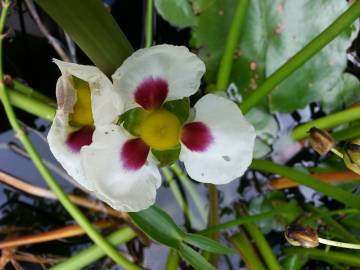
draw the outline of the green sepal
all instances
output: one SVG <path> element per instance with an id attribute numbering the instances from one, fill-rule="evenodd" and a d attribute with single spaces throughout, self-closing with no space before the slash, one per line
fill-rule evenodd
<path id="1" fill-rule="evenodd" d="M 209 263 L 206 259 L 193 249 L 182 242 L 178 250 L 179 255 L 187 262 L 197 270 L 216 270 L 216 268 Z"/>
<path id="2" fill-rule="evenodd" d="M 158 150 L 152 149 L 151 151 L 152 153 L 160 163 L 159 165 L 161 166 L 165 166 L 170 165 L 179 159 L 179 157 L 181 149 L 181 145 L 179 144 L 173 148 L 169 150 L 160 151 Z"/>
<path id="3" fill-rule="evenodd" d="M 152 239 L 162 244 L 173 248 L 178 249 L 182 242 L 185 236 L 185 232 L 182 231 L 173 220 L 166 212 L 156 206 L 152 206 L 144 210 L 137 212 L 129 212 L 128 214 L 140 229 L 145 233 Z"/>
<path id="4" fill-rule="evenodd" d="M 191 245 L 199 248 L 205 251 L 206 251 L 219 254 L 227 254 L 236 252 L 234 250 L 223 245 L 207 237 L 197 234 L 188 233 L 183 240 L 187 243 Z"/>
<path id="5" fill-rule="evenodd" d="M 169 101 L 163 104 L 163 108 L 177 116 L 177 117 L 181 123 L 182 123 L 186 122 L 189 116 L 190 112 L 190 102 L 189 98 L 184 98 L 182 99 Z"/>
<path id="6" fill-rule="evenodd" d="M 138 128 L 146 113 L 144 109 L 140 108 L 135 108 L 127 111 L 121 115 L 120 116 L 117 123 L 119 125 L 123 124 L 123 127 L 131 134 L 135 136 L 138 136 L 137 128 Z"/>

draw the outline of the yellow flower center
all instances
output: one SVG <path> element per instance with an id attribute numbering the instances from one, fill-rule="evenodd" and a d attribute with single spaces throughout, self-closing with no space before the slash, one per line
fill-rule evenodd
<path id="1" fill-rule="evenodd" d="M 91 104 L 91 94 L 89 85 L 87 82 L 73 76 L 74 87 L 76 92 L 77 98 L 76 102 L 74 106 L 73 111 L 69 116 L 70 124 L 77 126 L 93 126 L 94 121 L 93 118 Z"/>
<path id="2" fill-rule="evenodd" d="M 138 132 L 143 141 L 152 148 L 156 150 L 167 150 L 172 148 L 179 143 L 179 139 L 181 128 L 181 124 L 178 119 L 175 115 L 163 109 L 159 109 L 149 113 L 142 121 L 138 128 Z"/>

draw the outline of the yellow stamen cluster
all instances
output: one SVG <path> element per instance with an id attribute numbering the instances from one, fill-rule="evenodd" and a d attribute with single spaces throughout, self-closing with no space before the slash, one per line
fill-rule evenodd
<path id="1" fill-rule="evenodd" d="M 88 83 L 80 79 L 73 77 L 73 81 L 75 90 L 76 91 L 77 99 L 73 109 L 73 113 L 70 114 L 69 119 L 71 124 L 75 126 L 93 126 L 94 121 L 93 118 L 91 104 L 91 95 L 90 88 Z"/>
<path id="2" fill-rule="evenodd" d="M 177 117 L 169 111 L 163 109 L 159 109 L 149 112 L 144 118 L 141 122 L 137 130 L 139 134 L 143 141 L 153 149 L 158 150 L 167 150 L 172 148 L 179 143 L 179 138 L 181 130 L 181 124 Z"/>

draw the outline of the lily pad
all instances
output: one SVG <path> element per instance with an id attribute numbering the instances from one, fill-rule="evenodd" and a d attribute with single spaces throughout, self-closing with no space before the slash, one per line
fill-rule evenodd
<path id="1" fill-rule="evenodd" d="M 288 0 L 254 0 L 249 3 L 247 15 L 239 44 L 234 54 L 234 58 L 231 81 L 236 83 L 239 90 L 245 97 L 259 86 L 269 76 L 319 34 L 347 9 L 348 5 L 346 0 L 300 0 L 296 1 Z M 305 106 L 312 101 L 322 101 L 327 92 L 334 87 L 341 78 L 346 64 L 346 50 L 351 42 L 351 31 L 346 31 L 329 44 L 315 56 L 278 86 L 272 93 L 267 101 L 271 111 L 291 112 Z M 207 68 L 206 79 L 208 83 L 215 83 L 216 75 L 223 52 L 228 31 L 230 27 L 237 1 L 229 0 L 215 0 L 211 1 L 193 0 L 193 9 L 197 8 L 198 16 L 193 17 L 197 22 L 192 25 L 192 37 L 191 44 L 198 48 L 200 57 L 205 61 Z M 175 10 L 177 0 L 169 0 Z"/>

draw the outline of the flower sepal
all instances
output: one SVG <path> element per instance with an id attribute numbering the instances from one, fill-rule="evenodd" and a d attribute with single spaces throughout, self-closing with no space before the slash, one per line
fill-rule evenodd
<path id="1" fill-rule="evenodd" d="M 182 98 L 184 99 L 173 100 L 166 102 L 163 104 L 163 108 L 168 111 L 174 114 L 178 119 L 181 123 L 185 123 L 188 119 L 190 114 L 190 102 L 189 98 Z"/>
<path id="2" fill-rule="evenodd" d="M 167 166 L 172 164 L 178 160 L 179 158 L 180 153 L 181 149 L 181 145 L 179 144 L 174 147 L 174 148 L 167 150 L 161 151 L 153 149 L 152 148 L 152 153 L 159 162 L 159 166 Z"/>

